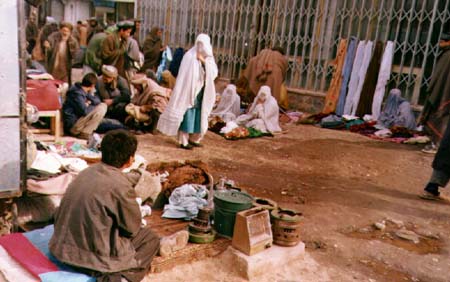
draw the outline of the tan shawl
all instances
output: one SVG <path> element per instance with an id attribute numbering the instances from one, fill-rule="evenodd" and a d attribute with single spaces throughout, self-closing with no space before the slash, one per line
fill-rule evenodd
<path id="1" fill-rule="evenodd" d="M 250 90 L 254 95 L 259 92 L 260 86 L 266 85 L 270 87 L 273 97 L 277 100 L 280 105 L 281 101 L 281 88 L 286 76 L 288 65 L 288 61 L 286 57 L 279 52 L 268 49 L 264 49 L 256 56 L 250 59 L 248 66 L 243 74 L 249 82 Z M 283 105 L 287 103 L 287 101 L 283 101 Z"/>

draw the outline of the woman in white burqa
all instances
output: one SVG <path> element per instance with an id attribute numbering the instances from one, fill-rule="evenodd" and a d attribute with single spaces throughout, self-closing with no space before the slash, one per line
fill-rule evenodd
<path id="1" fill-rule="evenodd" d="M 258 94 L 255 98 L 247 114 L 242 115 L 237 118 L 236 123 L 239 125 L 244 126 L 248 128 L 253 128 L 260 131 L 264 133 L 272 133 L 281 132 L 281 129 L 279 125 L 279 107 L 277 102 L 275 98 L 271 95 L 271 89 L 267 86 L 262 86 L 259 90 Z"/>
<path id="2" fill-rule="evenodd" d="M 160 117 L 157 128 L 162 133 L 170 136 L 174 136 L 178 135 L 178 141 L 182 149 L 191 149 L 194 147 L 201 147 L 200 142 L 204 135 L 208 129 L 208 118 L 214 106 L 216 95 L 214 81 L 218 74 L 218 70 L 214 58 L 210 38 L 207 34 L 200 34 L 197 38 L 194 46 L 184 55 L 182 60 L 174 89 L 168 105 L 164 112 Z"/>
<path id="3" fill-rule="evenodd" d="M 216 108 L 212 111 L 211 116 L 217 116 L 221 118 L 225 122 L 234 121 L 240 114 L 240 103 L 241 101 L 239 96 L 236 91 L 236 86 L 230 83 L 225 89 L 222 94 L 219 102 Z"/>

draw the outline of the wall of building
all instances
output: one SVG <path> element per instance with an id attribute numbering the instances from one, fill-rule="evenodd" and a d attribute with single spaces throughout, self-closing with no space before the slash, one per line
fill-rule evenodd
<path id="1" fill-rule="evenodd" d="M 79 1 L 73 0 L 71 1 L 67 1 L 64 6 L 64 20 L 73 24 L 80 20 L 86 20 L 90 18 L 91 12 L 91 1 Z"/>

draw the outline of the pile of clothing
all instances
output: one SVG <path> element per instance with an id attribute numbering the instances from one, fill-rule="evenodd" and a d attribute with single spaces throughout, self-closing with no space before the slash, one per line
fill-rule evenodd
<path id="1" fill-rule="evenodd" d="M 169 198 L 169 203 L 164 206 L 164 212 L 162 217 L 166 218 L 177 219 L 182 219 L 189 220 L 197 216 L 199 209 L 205 207 L 208 203 L 207 199 L 208 193 L 207 189 L 204 185 L 186 184 L 175 189 L 172 193 Z"/>
<path id="2" fill-rule="evenodd" d="M 429 138 L 422 137 L 425 134 L 417 129 L 415 117 L 409 102 L 401 96 L 401 91 L 397 89 L 392 89 L 389 94 L 388 98 L 382 112 L 380 114 L 378 120 L 373 119 L 374 116 L 366 115 L 362 118 L 350 115 L 341 115 L 321 113 L 304 117 L 298 122 L 304 124 L 315 124 L 323 128 L 334 129 L 345 129 L 353 132 L 362 134 L 375 139 L 384 140 L 399 143 L 415 144 L 419 143 L 423 144 L 429 142 Z"/>
<path id="3" fill-rule="evenodd" d="M 28 163 L 27 178 L 27 188 L 21 197 L 17 198 L 18 216 L 17 221 L 19 225 L 23 227 L 29 223 L 45 223 L 51 220 L 56 209 L 60 204 L 62 198 L 65 193 L 67 188 L 78 173 L 88 167 L 87 162 L 81 158 L 73 157 L 64 157 L 59 154 L 55 146 L 49 146 L 39 141 L 29 145 L 28 152 L 34 152 L 27 155 L 31 158 Z"/>

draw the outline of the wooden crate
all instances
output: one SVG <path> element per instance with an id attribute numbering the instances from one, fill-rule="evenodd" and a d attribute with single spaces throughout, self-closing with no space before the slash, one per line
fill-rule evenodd
<path id="1" fill-rule="evenodd" d="M 175 252 L 170 257 L 164 257 L 156 256 L 152 263 L 150 273 L 157 273 L 171 269 L 178 265 L 185 264 L 219 255 L 231 245 L 231 240 L 225 238 L 217 237 L 215 241 L 209 244 L 198 244 L 188 243 L 187 247 L 179 251 Z M 181 220 L 165 219 L 161 217 L 163 211 L 153 210 L 151 216 L 146 217 L 147 222 L 154 232 L 161 237 L 170 235 L 176 232 L 187 228 L 189 222 Z"/>

